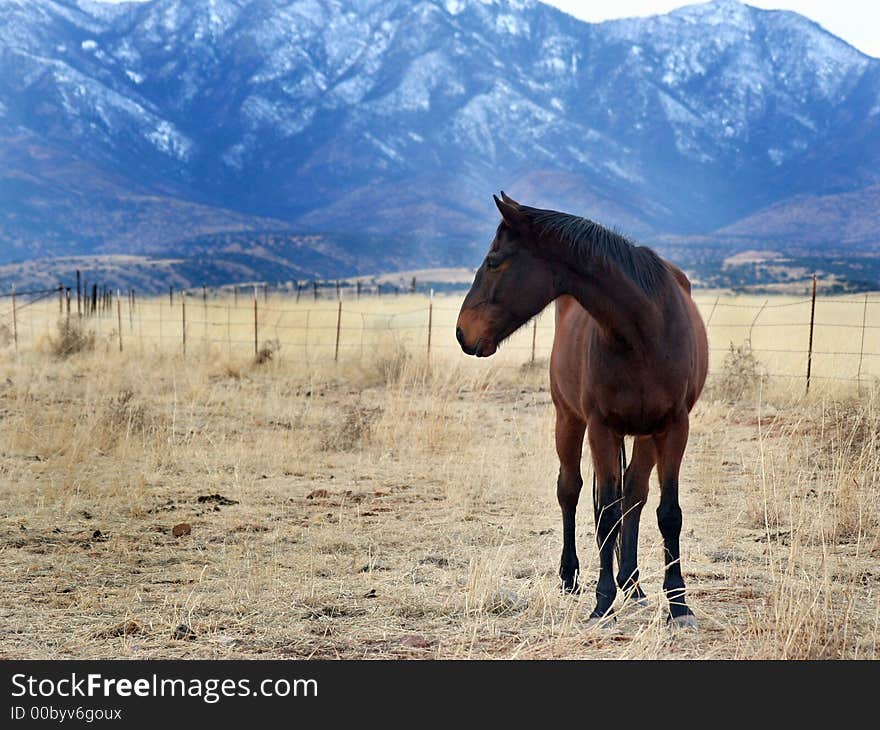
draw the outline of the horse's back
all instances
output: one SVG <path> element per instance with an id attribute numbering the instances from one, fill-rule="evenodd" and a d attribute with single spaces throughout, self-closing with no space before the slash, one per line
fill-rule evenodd
<path id="1" fill-rule="evenodd" d="M 688 411 L 692 408 L 703 389 L 707 375 L 708 367 L 708 342 L 706 329 L 701 315 L 691 295 L 691 284 L 684 272 L 676 266 L 666 261 L 667 266 L 678 284 L 680 296 L 683 298 L 693 340 L 693 352 L 694 358 L 691 377 L 689 384 L 686 403 Z"/>
<path id="2" fill-rule="evenodd" d="M 691 292 L 691 284 L 685 273 L 678 267 L 670 262 L 664 260 L 664 262 L 681 288 L 690 296 Z"/>

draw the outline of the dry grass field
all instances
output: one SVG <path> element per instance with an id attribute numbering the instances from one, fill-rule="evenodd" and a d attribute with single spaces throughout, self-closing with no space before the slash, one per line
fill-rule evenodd
<path id="1" fill-rule="evenodd" d="M 768 300 L 699 293 L 714 349 L 709 386 L 694 412 L 682 477 L 682 567 L 700 627 L 697 632 L 669 632 L 657 597 L 663 575 L 655 483 L 643 516 L 639 562 L 651 605 L 639 611 L 623 605 L 615 631 L 586 627 L 597 570 L 589 490 L 584 491 L 577 527 L 581 564 L 589 590 L 580 598 L 560 595 L 556 575 L 561 539 L 546 359 L 553 319 L 545 314 L 535 331 L 537 360 L 532 366 L 529 326 L 494 358 L 479 362 L 457 353 L 452 332 L 457 300 L 437 298 L 433 307 L 432 351 L 427 356 L 426 297 L 344 303 L 339 360 L 334 362 L 337 303 L 258 302 L 260 363 L 253 356 L 253 309 L 218 300 L 188 302 L 187 355 L 182 355 L 179 305 L 160 299 L 140 303 L 131 320 L 122 308 L 124 352 L 118 352 L 117 312 L 86 322 L 94 340 L 75 329 L 61 342 L 55 302 L 20 311 L 19 352 L 0 331 L 0 652 L 4 658 L 285 658 L 876 658 L 880 618 L 880 358 L 866 354 L 857 375 L 857 355 L 815 355 L 812 392 L 804 398 L 803 364 L 804 350 L 810 304 L 790 298 Z M 880 353 L 877 295 L 863 310 L 861 299 L 819 302 L 814 349 L 821 352 Z M 749 338 L 754 350 L 727 351 Z"/>

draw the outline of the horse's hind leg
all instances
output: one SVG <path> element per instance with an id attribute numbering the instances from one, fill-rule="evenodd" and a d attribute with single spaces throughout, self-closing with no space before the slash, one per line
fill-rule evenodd
<path id="1" fill-rule="evenodd" d="M 637 557 L 639 528 L 641 512 L 648 496 L 650 476 L 656 462 L 656 452 L 653 440 L 649 437 L 637 437 L 634 443 L 632 459 L 624 474 L 622 494 L 622 521 L 620 534 L 618 586 L 633 599 L 641 603 L 645 601 L 645 595 L 639 584 L 639 574 Z"/>
<path id="2" fill-rule="evenodd" d="M 571 413 L 557 406 L 556 415 L 556 446 L 560 464 L 560 468 L 557 483 L 557 498 L 562 511 L 563 527 L 563 547 L 559 572 L 564 592 L 575 592 L 578 588 L 579 563 L 576 552 L 575 538 L 576 520 L 576 510 L 583 481 L 580 466 L 585 428 L 584 422 Z"/>
<path id="3" fill-rule="evenodd" d="M 669 622 L 675 626 L 687 628 L 696 628 L 696 621 L 692 612 L 685 602 L 685 584 L 681 572 L 679 540 L 682 523 L 682 514 L 679 504 L 679 472 L 688 437 L 689 425 L 686 411 L 677 420 L 666 433 L 654 438 L 658 459 L 658 468 L 661 490 L 660 503 L 657 510 L 658 521 L 664 544 L 665 572 L 663 588 L 669 603 Z"/>

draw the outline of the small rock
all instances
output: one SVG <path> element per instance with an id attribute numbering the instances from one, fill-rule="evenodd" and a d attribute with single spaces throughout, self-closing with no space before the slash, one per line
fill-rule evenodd
<path id="1" fill-rule="evenodd" d="M 329 497 L 329 491 L 325 489 L 316 489 L 309 493 L 306 497 L 308 499 L 316 499 L 325 498 Z"/>
<path id="2" fill-rule="evenodd" d="M 431 643 L 428 639 L 420 635 L 406 635 L 401 637 L 399 642 L 401 646 L 412 648 L 423 649 L 430 647 Z"/>
<path id="3" fill-rule="evenodd" d="M 726 549 L 721 549 L 717 550 L 712 550 L 707 552 L 706 554 L 710 561 L 714 563 L 725 562 L 740 562 L 743 560 L 742 556 L 734 551 Z"/>
<path id="4" fill-rule="evenodd" d="M 391 569 L 383 565 L 375 563 L 367 564 L 361 567 L 359 570 L 360 573 L 367 573 L 374 572 L 387 571 Z"/>
<path id="5" fill-rule="evenodd" d="M 524 607 L 524 603 L 516 591 L 505 588 L 500 588 L 495 591 L 487 599 L 484 607 L 486 611 L 501 614 L 519 610 Z"/>
<path id="6" fill-rule="evenodd" d="M 219 494 L 212 494 L 208 495 L 202 495 L 197 497 L 197 502 L 201 504 L 212 503 L 223 506 L 229 506 L 239 504 L 239 502 L 231 499 Z"/>
<path id="7" fill-rule="evenodd" d="M 183 536 L 191 534 L 192 530 L 190 523 L 179 523 L 172 528 L 172 533 L 175 538 L 179 538 Z"/>
<path id="8" fill-rule="evenodd" d="M 135 621 L 129 620 L 120 623 L 107 629 L 95 633 L 95 638 L 109 638 L 139 634 L 143 632 L 143 627 Z"/>
<path id="9" fill-rule="evenodd" d="M 181 624 L 175 628 L 172 634 L 172 639 L 177 640 L 192 640 L 196 638 L 196 633 L 188 626 Z"/>
<path id="10" fill-rule="evenodd" d="M 362 597 L 370 599 L 377 598 L 377 593 L 375 589 L 371 589 Z"/>

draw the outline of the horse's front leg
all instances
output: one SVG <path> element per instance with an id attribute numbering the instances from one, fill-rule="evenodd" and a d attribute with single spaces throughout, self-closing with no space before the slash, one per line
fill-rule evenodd
<path id="1" fill-rule="evenodd" d="M 557 483 L 557 497 L 562 512 L 563 530 L 563 546 L 559 572 L 564 592 L 576 592 L 578 588 L 579 562 L 577 557 L 575 541 L 576 519 L 576 510 L 583 481 L 580 466 L 585 428 L 584 422 L 574 415 L 557 405 L 556 416 L 556 446 L 560 464 L 560 468 Z"/>
<path id="2" fill-rule="evenodd" d="M 596 606 L 591 615 L 591 619 L 599 619 L 609 614 L 616 595 L 617 589 L 613 572 L 613 564 L 617 539 L 621 523 L 621 501 L 619 495 L 619 455 L 623 440 L 596 419 L 591 419 L 588 430 L 588 436 L 596 479 L 596 492 L 594 496 L 594 512 L 600 567 L 599 577 L 596 589 Z"/>
<path id="3" fill-rule="evenodd" d="M 685 600 L 685 585 L 681 571 L 679 539 L 682 525 L 682 514 L 679 504 L 679 476 L 680 466 L 688 439 L 689 427 L 688 414 L 683 412 L 667 432 L 654 438 L 658 459 L 658 468 L 661 490 L 660 503 L 657 510 L 658 521 L 664 544 L 665 571 L 663 588 L 669 603 L 669 611 L 668 620 L 673 626 L 685 628 L 696 628 L 696 620 Z"/>
<path id="4" fill-rule="evenodd" d="M 619 565 L 617 579 L 617 585 L 632 599 L 639 603 L 643 603 L 647 600 L 639 582 L 639 573 L 637 556 L 640 518 L 642 509 L 648 497 L 650 476 L 656 462 L 656 451 L 652 437 L 637 437 L 634 442 L 632 459 L 624 475 L 622 494 L 622 522 L 620 536 Z"/>

